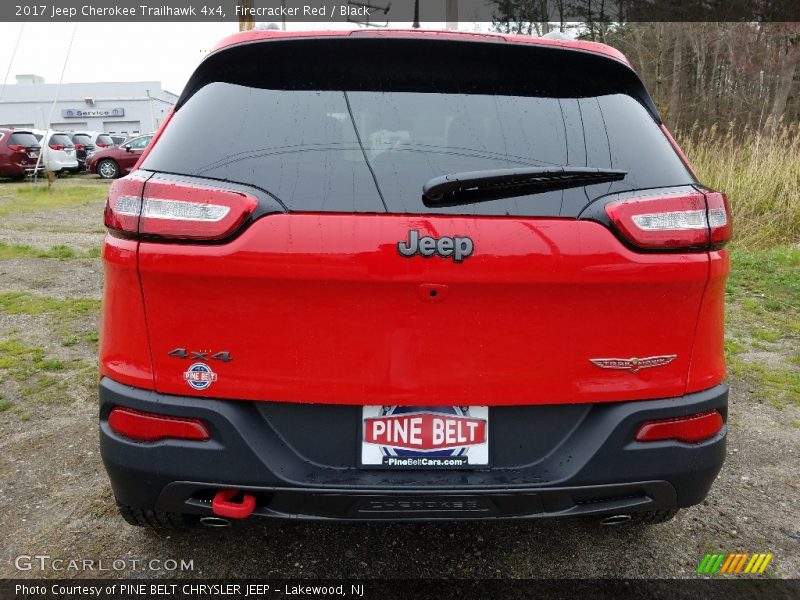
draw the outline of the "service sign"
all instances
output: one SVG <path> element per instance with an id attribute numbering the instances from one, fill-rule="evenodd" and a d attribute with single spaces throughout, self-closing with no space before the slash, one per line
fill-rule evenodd
<path id="1" fill-rule="evenodd" d="M 388 468 L 451 468 L 489 465 L 489 446 L 488 407 L 438 407 L 364 406 L 362 412 L 361 462 L 363 466 L 380 466 Z"/>
<path id="2" fill-rule="evenodd" d="M 68 118 L 102 117 L 123 117 L 125 114 L 125 109 L 122 107 L 104 109 L 106 108 L 81 109 L 73 108 L 62 109 L 62 118 Z"/>

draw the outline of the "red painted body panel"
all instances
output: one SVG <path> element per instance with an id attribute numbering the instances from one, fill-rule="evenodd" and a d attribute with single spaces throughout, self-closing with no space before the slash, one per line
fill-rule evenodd
<path id="1" fill-rule="evenodd" d="M 686 393 L 705 390 L 723 381 L 726 375 L 726 367 L 724 353 L 724 316 L 726 280 L 730 271 L 729 256 L 727 250 L 710 251 L 710 273 L 700 310 Z"/>
<path id="2" fill-rule="evenodd" d="M 603 225 L 585 220 L 345 214 L 273 214 L 255 222 L 237 238 L 223 245 L 195 245 L 140 242 L 139 261 L 157 391 L 167 393 L 221 398 L 350 404 L 467 405 L 542 404 L 617 401 L 679 396 L 686 392 L 698 312 L 718 311 L 717 289 L 708 291 L 709 253 L 649 254 L 630 251 Z M 406 239 L 410 228 L 435 237 L 468 235 L 475 241 L 474 255 L 457 264 L 446 258 L 400 257 L 395 244 Z M 190 351 L 231 352 L 232 362 L 208 361 L 219 377 L 207 390 L 196 391 L 182 377 L 191 361 L 167 355 L 176 346 Z M 713 315 L 701 317 L 699 331 L 718 337 L 695 354 L 692 370 L 706 388 L 720 382 L 721 333 Z M 635 372 L 597 368 L 588 359 L 643 357 L 676 353 L 672 363 Z M 139 319 L 128 319 L 135 331 L 125 335 L 127 345 L 140 338 Z M 110 270 L 107 295 L 122 288 L 113 279 L 124 274 Z M 447 292 L 432 303 L 424 293 L 433 285 Z M 114 353 L 105 345 L 104 361 Z M 124 293 L 136 296 L 134 283 Z"/>
<path id="3" fill-rule="evenodd" d="M 121 383 L 147 389 L 154 389 L 154 383 L 143 301 L 137 268 L 137 248 L 140 242 L 106 235 L 102 254 L 105 270 L 105 280 L 99 351 L 101 375 L 105 375 Z"/>
<path id="4" fill-rule="evenodd" d="M 257 41 L 299 38 L 349 37 L 353 36 L 364 37 L 419 38 L 495 42 L 509 42 L 585 51 L 606 56 L 631 66 L 626 57 L 616 49 L 601 43 L 579 40 L 555 40 L 531 36 L 434 30 L 385 29 L 381 30 L 356 30 L 302 31 L 254 30 L 232 34 L 217 43 L 212 52 L 239 44 Z"/>

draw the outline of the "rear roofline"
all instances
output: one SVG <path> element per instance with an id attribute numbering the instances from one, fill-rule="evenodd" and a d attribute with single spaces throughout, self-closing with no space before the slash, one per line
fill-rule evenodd
<path id="1" fill-rule="evenodd" d="M 513 35 L 494 33 L 480 33 L 434 30 L 385 29 L 380 31 L 364 30 L 343 30 L 304 31 L 253 30 L 234 34 L 222 39 L 216 44 L 211 53 L 239 44 L 260 41 L 305 38 L 359 37 L 386 38 L 416 38 L 484 42 L 503 42 L 552 47 L 589 52 L 611 58 L 631 67 L 629 60 L 618 50 L 602 43 L 579 40 L 562 40 L 520 35 Z"/>
<path id="2" fill-rule="evenodd" d="M 198 80 L 205 67 L 215 62 L 220 55 L 227 51 L 243 48 L 252 44 L 275 42 L 300 43 L 330 42 L 337 41 L 341 43 L 347 40 L 366 42 L 417 40 L 421 42 L 475 44 L 491 45 L 495 47 L 527 47 L 536 52 L 566 52 L 576 56 L 582 55 L 596 59 L 592 71 L 597 71 L 598 62 L 607 64 L 610 70 L 619 69 L 620 76 L 630 82 L 633 77 L 635 92 L 627 91 L 646 108 L 658 125 L 663 121 L 648 91 L 626 57 L 616 49 L 600 43 L 575 40 L 557 40 L 515 35 L 483 34 L 428 30 L 340 31 L 309 31 L 289 32 L 270 30 L 259 30 L 238 33 L 222 39 L 200 63 L 186 85 L 175 106 L 176 112 L 199 89 Z"/>

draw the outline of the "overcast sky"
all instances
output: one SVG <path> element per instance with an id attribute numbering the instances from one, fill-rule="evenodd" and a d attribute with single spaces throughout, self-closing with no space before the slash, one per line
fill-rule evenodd
<path id="1" fill-rule="evenodd" d="M 63 82 L 134 81 L 160 81 L 164 89 L 178 94 L 201 59 L 220 39 L 238 31 L 238 23 L 233 22 L 217 23 L 79 23 L 64 75 Z M 0 85 L 8 70 L 7 84 L 16 83 L 16 75 L 33 73 L 44 77 L 47 83 L 58 83 L 72 32 L 75 25 L 70 23 L 28 23 L 23 26 L 18 23 L 0 23 Z M 353 23 L 291 23 L 286 26 L 291 30 L 345 28 L 358 28 Z M 22 27 L 22 33 L 13 63 L 9 62 Z M 392 23 L 392 27 L 409 27 L 408 23 Z M 428 28 L 441 28 L 442 24 L 422 24 Z M 462 24 L 461 29 L 473 29 L 478 27 Z"/>

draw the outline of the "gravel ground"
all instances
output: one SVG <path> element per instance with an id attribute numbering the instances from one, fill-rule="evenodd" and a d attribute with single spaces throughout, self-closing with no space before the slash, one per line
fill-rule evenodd
<path id="1" fill-rule="evenodd" d="M 175 572 L 141 570 L 150 559 L 191 559 L 194 569 L 181 575 L 204 577 L 494 577 L 511 578 L 564 577 L 611 577 L 656 578 L 692 577 L 705 552 L 774 552 L 770 576 L 785 578 L 800 578 L 800 418 L 798 407 L 780 409 L 758 403 L 758 391 L 732 381 L 728 460 L 705 503 L 682 512 L 671 523 L 645 528 L 624 527 L 603 528 L 591 523 L 564 521 L 516 523 L 398 524 L 305 524 L 292 522 L 254 521 L 221 530 L 200 528 L 191 532 L 156 532 L 129 527 L 117 516 L 97 446 L 94 378 L 85 376 L 85 364 L 94 364 L 96 345 L 89 337 L 65 346 L 64 326 L 80 334 L 96 327 L 96 316 L 77 318 L 65 324 L 55 315 L 4 314 L 0 309 L 0 342 L 12 339 L 44 349 L 45 355 L 65 362 L 65 370 L 58 375 L 67 384 L 39 397 L 26 398 L 16 382 L 0 379 L 0 397 L 12 402 L 12 407 L 0 413 L 0 546 L 0 577 L 83 576 L 132 577 L 171 576 Z M 68 260 L 21 258 L 0 262 L 0 292 L 19 291 L 59 298 L 101 297 L 102 269 L 99 259 Z M 54 239 L 51 232 L 36 229 L 36 221 L 48 228 L 53 221 L 27 215 L 2 222 L 0 241 L 48 246 L 64 242 L 76 248 L 99 246 L 103 234 L 91 233 Z M 16 570 L 14 557 L 38 554 L 65 559 L 126 560 L 124 570 L 96 572 Z M 101 204 L 74 211 L 60 211 L 59 226 L 91 232 L 101 220 Z"/>

